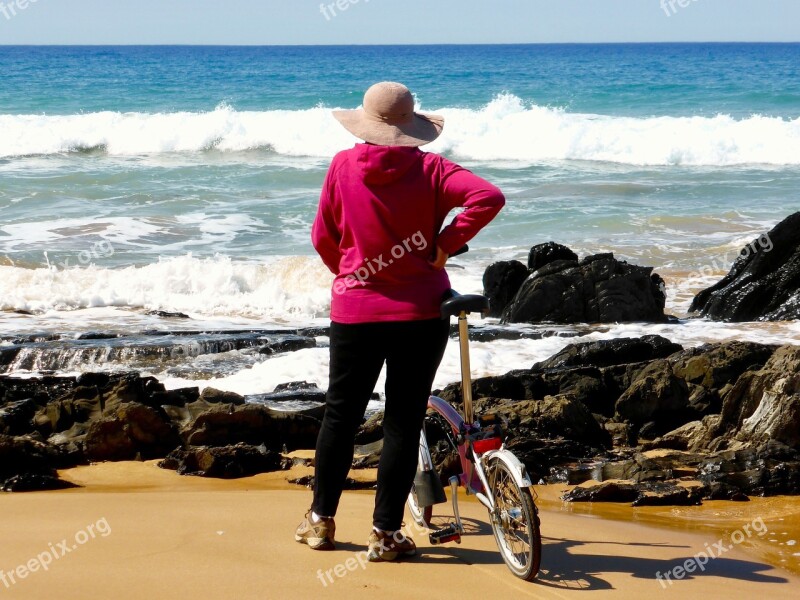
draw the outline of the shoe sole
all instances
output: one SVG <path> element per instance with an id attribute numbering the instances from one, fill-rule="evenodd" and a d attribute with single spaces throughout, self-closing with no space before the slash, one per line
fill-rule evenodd
<path id="1" fill-rule="evenodd" d="M 307 545 L 314 550 L 327 551 L 335 549 L 335 543 L 326 538 L 309 538 L 298 535 L 295 535 L 295 541 Z"/>
<path id="2" fill-rule="evenodd" d="M 392 562 L 404 557 L 411 557 L 416 555 L 416 550 L 411 550 L 403 553 L 397 552 L 385 552 L 381 554 L 380 552 L 372 551 L 368 554 L 368 562 Z"/>

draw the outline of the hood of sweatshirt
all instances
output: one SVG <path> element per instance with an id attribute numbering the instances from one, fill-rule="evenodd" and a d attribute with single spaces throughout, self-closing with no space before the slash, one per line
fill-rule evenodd
<path id="1" fill-rule="evenodd" d="M 383 146 L 368 144 L 360 144 L 356 146 L 358 151 L 356 160 L 364 181 L 367 185 L 388 185 L 402 178 L 415 164 L 420 163 L 423 152 L 416 147 L 388 146 Z"/>

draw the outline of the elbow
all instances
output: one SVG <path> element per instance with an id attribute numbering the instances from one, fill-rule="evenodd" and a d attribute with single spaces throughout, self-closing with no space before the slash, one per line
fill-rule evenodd
<path id="1" fill-rule="evenodd" d="M 498 212 L 506 205 L 506 200 L 505 196 L 501 190 L 495 186 L 492 186 L 490 193 L 489 202 L 491 206 L 495 208 L 496 212 Z"/>

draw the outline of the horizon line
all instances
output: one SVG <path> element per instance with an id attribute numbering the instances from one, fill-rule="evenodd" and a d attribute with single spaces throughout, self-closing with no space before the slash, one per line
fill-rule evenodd
<path id="1" fill-rule="evenodd" d="M 251 44 L 217 43 L 65 43 L 0 43 L 0 47 L 231 47 L 254 48 L 277 47 L 301 47 L 306 48 L 321 47 L 387 47 L 448 46 L 474 46 L 478 47 L 495 46 L 553 46 L 592 45 L 651 45 L 728 44 L 800 44 L 800 40 L 772 40 L 768 41 L 746 40 L 717 40 L 697 41 L 676 40 L 672 41 L 614 41 L 594 42 L 590 41 L 572 42 L 492 42 L 470 43 L 457 42 L 417 43 L 399 43 L 313 44 Z"/>

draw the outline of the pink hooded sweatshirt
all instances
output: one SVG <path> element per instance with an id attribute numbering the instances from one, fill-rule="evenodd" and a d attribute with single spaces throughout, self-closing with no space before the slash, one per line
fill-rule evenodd
<path id="1" fill-rule="evenodd" d="M 436 154 L 426 153 L 417 148 L 357 144 L 354 148 L 338 153 L 333 160 L 326 177 L 312 231 L 312 242 L 325 264 L 335 275 L 332 291 L 331 321 L 347 324 L 371 322 L 423 320 L 439 317 L 442 296 L 451 286 L 445 270 L 435 270 L 429 262 L 434 258 L 437 244 L 447 255 L 456 252 L 494 218 L 504 205 L 505 198 L 498 188 L 467 170 Z M 443 230 L 442 225 L 449 212 L 456 207 L 465 208 Z"/>

